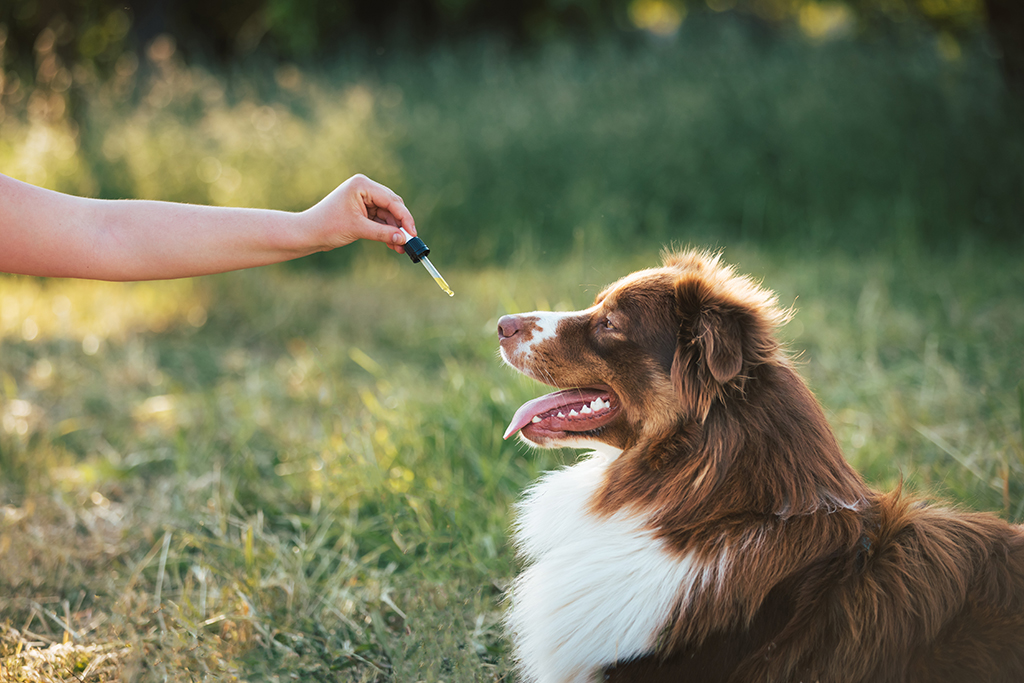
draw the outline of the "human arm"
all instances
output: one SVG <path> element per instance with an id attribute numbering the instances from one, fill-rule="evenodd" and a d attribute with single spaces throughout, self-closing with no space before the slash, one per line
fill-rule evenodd
<path id="1" fill-rule="evenodd" d="M 405 240 L 398 227 L 416 235 L 413 218 L 397 193 L 361 175 L 351 177 L 309 210 L 295 213 L 275 210 L 205 206 L 142 200 L 105 200 L 77 197 L 33 186 L 0 174 L 0 271 L 20 274 L 122 281 L 168 279 L 209 274 L 269 264 L 343 246 L 361 238 L 377 240 L 400 252 Z"/>

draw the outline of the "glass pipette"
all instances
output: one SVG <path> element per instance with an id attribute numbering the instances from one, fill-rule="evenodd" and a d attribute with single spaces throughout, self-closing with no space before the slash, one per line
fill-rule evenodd
<path id="1" fill-rule="evenodd" d="M 455 295 L 447 283 L 427 257 L 430 250 L 420 238 L 411 236 L 404 228 L 399 228 L 406 238 L 406 242 L 404 246 L 406 252 L 414 263 L 421 263 L 433 278 L 440 288 L 451 297 Z"/>

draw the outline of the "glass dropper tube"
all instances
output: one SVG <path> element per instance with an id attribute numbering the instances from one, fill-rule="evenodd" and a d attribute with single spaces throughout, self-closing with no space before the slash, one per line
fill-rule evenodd
<path id="1" fill-rule="evenodd" d="M 411 236 L 404 228 L 400 228 L 401 232 L 406 236 L 405 251 L 409 256 L 413 263 L 421 263 L 439 286 L 444 291 L 451 297 L 454 293 L 445 280 L 440 274 L 427 257 L 430 250 L 420 238 Z"/>

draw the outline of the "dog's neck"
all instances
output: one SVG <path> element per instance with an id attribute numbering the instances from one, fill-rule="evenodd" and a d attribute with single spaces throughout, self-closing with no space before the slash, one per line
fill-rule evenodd
<path id="1" fill-rule="evenodd" d="M 870 505 L 873 494 L 846 461 L 817 401 L 788 363 L 757 367 L 746 384 L 744 396 L 732 395 L 716 403 L 704 421 L 686 420 L 670 438 L 652 439 L 629 448 L 608 465 L 603 482 L 590 500 L 590 513 L 606 519 L 617 519 L 624 513 L 645 520 L 645 526 L 680 562 L 701 568 L 701 579 L 677 605 L 678 616 L 665 642 L 696 646 L 712 633 L 750 622 L 766 599 L 772 584 L 765 576 L 778 580 L 845 549 L 854 548 L 864 532 L 859 510 Z M 735 589 L 726 593 L 706 588 L 729 583 Z"/>
<path id="2" fill-rule="evenodd" d="M 846 462 L 822 410 L 806 385 L 787 363 L 776 363 L 756 368 L 742 395 L 735 393 L 715 402 L 704 421 L 686 417 L 670 436 L 649 438 L 625 450 L 609 469 L 605 484 L 592 501 L 593 512 L 607 515 L 628 507 L 658 511 L 651 524 L 664 530 L 673 545 L 689 546 L 689 535 L 725 520 L 754 516 L 787 518 L 819 512 L 859 508 L 870 494 L 859 474 Z"/>

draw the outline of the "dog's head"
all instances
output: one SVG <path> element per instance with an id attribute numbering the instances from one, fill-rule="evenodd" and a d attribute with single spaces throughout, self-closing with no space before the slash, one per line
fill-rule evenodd
<path id="1" fill-rule="evenodd" d="M 703 422 L 715 405 L 742 395 L 745 384 L 757 367 L 779 356 L 779 347 L 772 333 L 789 315 L 778 308 L 775 296 L 720 262 L 718 255 L 697 251 L 665 254 L 662 267 L 631 274 L 601 291 L 589 309 L 565 313 L 537 312 L 502 317 L 497 323 L 502 357 L 508 364 L 527 375 L 560 390 L 525 403 L 515 414 L 504 438 L 520 431 L 526 441 L 543 447 L 605 445 L 624 450 L 642 442 L 663 438 L 684 421 Z"/>

